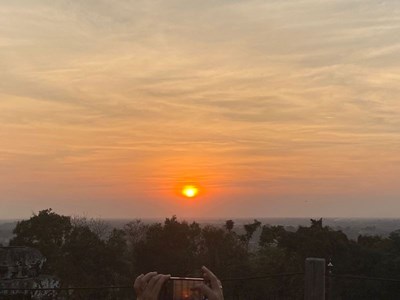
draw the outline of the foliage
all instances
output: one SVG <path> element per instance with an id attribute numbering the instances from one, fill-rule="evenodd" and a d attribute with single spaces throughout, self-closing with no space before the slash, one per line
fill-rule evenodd
<path id="1" fill-rule="evenodd" d="M 29 219 L 18 222 L 14 231 L 15 237 L 9 244 L 36 247 L 48 258 L 46 271 L 60 277 L 64 286 L 125 285 L 131 284 L 134 277 L 141 273 L 155 270 L 177 276 L 201 276 L 198 271 L 202 265 L 207 265 L 221 278 L 245 277 L 276 273 L 301 272 L 304 267 L 304 260 L 308 257 L 321 257 L 333 262 L 334 266 L 333 272 L 339 274 L 352 274 L 382 277 L 400 277 L 400 231 L 393 232 L 389 237 L 369 236 L 359 236 L 357 240 L 351 240 L 342 232 L 323 225 L 322 219 L 312 220 L 309 227 L 300 226 L 295 230 L 288 230 L 284 227 L 264 225 L 257 220 L 242 227 L 236 226 L 232 220 L 227 220 L 223 226 L 201 226 L 195 222 L 191 223 L 180 221 L 174 216 L 161 223 L 146 224 L 139 220 L 135 220 L 118 229 L 111 229 L 100 222 L 63 216 L 48 209 L 35 214 Z M 261 299 L 273 294 L 278 299 L 302 299 L 302 279 L 290 277 L 278 279 L 224 282 L 224 289 L 227 297 L 239 297 L 236 299 Z M 331 299 L 399 299 L 400 292 L 397 286 L 389 286 L 379 282 L 366 283 L 361 281 L 356 282 L 337 279 L 329 283 Z"/>
<path id="2" fill-rule="evenodd" d="M 50 262 L 46 265 L 51 273 L 56 273 L 60 269 L 59 262 L 63 260 L 63 248 L 68 240 L 73 228 L 71 222 L 71 218 L 67 216 L 62 216 L 57 214 L 50 209 L 39 211 L 38 215 L 34 214 L 29 220 L 24 220 L 17 223 L 16 227 L 13 232 L 15 236 L 10 242 L 10 246 L 29 246 L 39 249 L 48 260 Z"/>
<path id="3" fill-rule="evenodd" d="M 225 227 L 229 232 L 233 230 L 234 226 L 234 221 L 232 220 L 227 220 L 225 224 Z"/>

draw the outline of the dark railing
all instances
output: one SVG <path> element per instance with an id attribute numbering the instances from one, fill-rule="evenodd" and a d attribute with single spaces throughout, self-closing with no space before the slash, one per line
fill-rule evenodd
<path id="1" fill-rule="evenodd" d="M 291 273 L 269 274 L 260 276 L 220 279 L 223 283 L 225 300 L 297 300 L 303 299 L 303 281 L 302 276 L 303 272 Z M 132 286 L 95 286 L 93 287 L 78 287 L 56 288 L 8 288 L 0 289 L 0 299 L 15 299 L 22 300 L 35 299 L 58 300 L 118 300 L 130 300 L 135 299 L 134 291 Z M 40 294 L 42 296 L 36 297 Z"/>
<path id="2" fill-rule="evenodd" d="M 327 284 L 326 299 L 331 300 L 341 299 L 367 300 L 372 299 L 370 300 L 384 299 L 382 300 L 400 299 L 400 279 L 398 278 L 375 277 L 359 275 L 345 274 L 327 274 L 326 276 Z"/>
<path id="3" fill-rule="evenodd" d="M 294 273 L 267 274 L 263 276 L 258 276 L 242 278 L 235 278 L 220 280 L 223 282 L 224 290 L 224 295 L 226 300 L 257 300 L 261 299 L 276 300 L 292 300 L 303 299 L 304 282 L 303 277 L 304 273 L 300 272 Z"/>
<path id="4" fill-rule="evenodd" d="M 332 273 L 332 268 L 325 272 L 326 263 L 324 259 L 314 258 L 306 258 L 305 273 L 300 272 L 271 274 L 267 274 L 260 276 L 252 276 L 221 279 L 223 285 L 225 300 L 333 300 L 344 300 L 348 299 L 355 300 L 394 300 L 400 299 L 400 278 L 372 277 L 360 275 Z M 32 299 L 51 300 L 135 300 L 133 286 L 106 286 L 51 288 L 0 288 L 0 300 L 28 300 Z"/>
<path id="5" fill-rule="evenodd" d="M 120 300 L 130 300 L 135 299 L 134 291 L 132 286 L 127 287 L 123 286 L 100 286 L 96 287 L 82 287 L 60 288 L 46 288 L 24 289 L 0 289 L 0 299 L 9 300 L 29 300 L 33 299 L 48 300 Z M 2 290 L 7 292 L 2 295 Z"/>
<path id="6" fill-rule="evenodd" d="M 305 295 L 304 292 L 304 272 L 291 273 L 269 274 L 260 276 L 233 278 L 226 278 L 221 280 L 223 283 L 225 300 L 303 300 Z M 356 300 L 381 299 L 388 300 L 400 299 L 400 278 L 394 278 L 373 277 L 345 274 L 326 274 L 326 289 L 325 298 L 319 298 L 317 299 L 338 300 L 342 300 L 349 299 Z M 134 291 L 132 286 L 94 286 L 92 287 L 40 288 L 4 288 L 0 289 L 0 299 L 9 300 L 29 300 L 33 299 L 54 300 L 129 300 L 135 299 Z"/>

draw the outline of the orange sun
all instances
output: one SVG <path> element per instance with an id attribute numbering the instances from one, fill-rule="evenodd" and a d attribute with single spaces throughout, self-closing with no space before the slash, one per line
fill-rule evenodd
<path id="1" fill-rule="evenodd" d="M 187 197 L 188 198 L 193 198 L 197 196 L 199 192 L 199 189 L 195 186 L 191 185 L 187 185 L 183 187 L 181 192 L 183 196 Z"/>

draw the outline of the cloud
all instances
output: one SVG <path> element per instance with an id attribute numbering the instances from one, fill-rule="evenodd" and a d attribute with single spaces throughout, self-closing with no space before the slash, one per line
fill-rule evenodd
<path id="1" fill-rule="evenodd" d="M 158 187 L 164 189 L 175 181 L 192 176 L 204 179 L 208 185 L 228 189 L 246 186 L 261 197 L 270 193 L 284 197 L 298 193 L 327 195 L 353 193 L 352 187 L 381 176 L 389 182 L 399 174 L 397 154 L 399 150 L 400 104 L 397 98 L 400 91 L 399 82 L 400 29 L 399 22 L 400 4 L 396 1 L 351 0 L 318 1 L 312 0 L 290 1 L 190 1 L 184 0 L 121 1 L 7 1 L 0 3 L 0 102 L 1 147 L 0 175 L 33 186 L 41 181 L 35 172 L 40 162 L 40 173 L 49 183 L 49 195 L 56 195 L 57 183 L 52 176 L 96 198 L 95 190 L 84 187 L 112 183 L 109 193 L 128 196 Z M 19 190 L 10 190 L 0 182 L 0 191 L 7 189 L 10 198 L 20 199 Z M 381 182 L 375 189 L 397 189 Z M 125 190 L 130 181 L 137 182 L 131 190 Z M 364 186 L 359 192 L 359 199 L 366 194 Z M 322 199 L 318 210 L 324 212 Z M 69 193 L 66 187 L 60 193 Z"/>

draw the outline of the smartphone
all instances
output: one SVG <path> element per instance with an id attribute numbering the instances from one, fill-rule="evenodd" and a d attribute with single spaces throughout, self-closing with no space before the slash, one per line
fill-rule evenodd
<path id="1" fill-rule="evenodd" d="M 160 293 L 159 300 L 202 300 L 207 299 L 198 291 L 191 290 L 197 285 L 204 283 L 204 278 L 197 278 L 175 277 L 171 277 L 166 283 Z"/>

